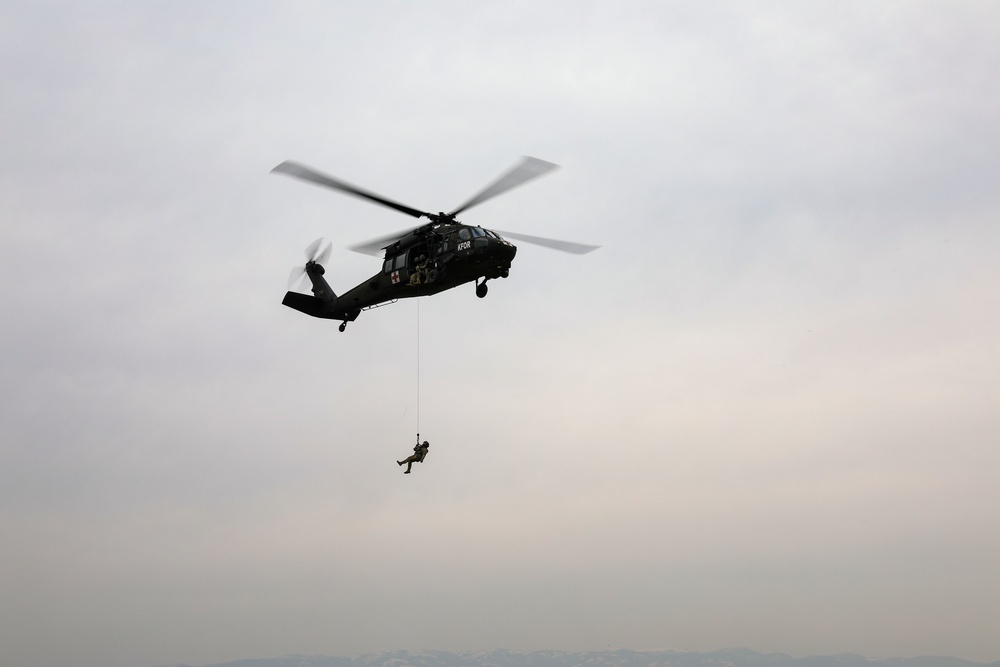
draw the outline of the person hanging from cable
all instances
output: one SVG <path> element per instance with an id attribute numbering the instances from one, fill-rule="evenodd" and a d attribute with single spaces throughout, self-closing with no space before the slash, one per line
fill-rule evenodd
<path id="1" fill-rule="evenodd" d="M 411 472 L 412 462 L 423 462 L 429 450 L 429 444 L 426 440 L 421 443 L 419 441 L 419 435 L 418 437 L 418 443 L 414 448 L 414 454 L 401 461 L 397 461 L 397 464 L 401 466 L 407 463 L 407 468 L 404 472 L 404 474 L 408 474 Z"/>

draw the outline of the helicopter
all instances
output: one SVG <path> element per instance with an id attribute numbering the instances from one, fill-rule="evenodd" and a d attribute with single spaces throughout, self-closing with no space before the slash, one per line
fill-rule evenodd
<path id="1" fill-rule="evenodd" d="M 483 298 L 488 293 L 487 280 L 507 278 L 517 248 L 503 236 L 574 254 L 583 254 L 596 250 L 596 246 L 508 232 L 501 232 L 463 224 L 456 219 L 457 215 L 487 200 L 557 168 L 556 164 L 525 156 L 519 163 L 450 213 L 431 213 L 407 206 L 326 175 L 296 162 L 286 161 L 273 168 L 271 173 L 281 173 L 367 200 L 428 221 L 419 226 L 350 247 L 354 251 L 383 257 L 382 269 L 372 277 L 338 297 L 324 278 L 324 265 L 329 257 L 332 243 L 321 250 L 322 238 L 306 247 L 306 264 L 293 270 L 282 304 L 313 317 L 342 321 L 339 327 L 341 332 L 364 311 L 401 299 L 433 295 L 469 282 L 475 282 L 476 297 Z M 312 283 L 312 296 L 290 290 L 291 286 L 306 275 Z"/>

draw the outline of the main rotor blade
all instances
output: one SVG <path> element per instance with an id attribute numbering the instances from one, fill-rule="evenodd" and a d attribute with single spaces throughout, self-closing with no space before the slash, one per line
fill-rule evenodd
<path id="1" fill-rule="evenodd" d="M 493 229 L 502 236 L 538 245 L 557 250 L 574 254 L 585 254 L 602 247 L 560 240 L 552 239 L 509 232 Z"/>
<path id="2" fill-rule="evenodd" d="M 409 228 L 390 234 L 371 239 L 362 243 L 348 246 L 350 250 L 364 254 L 375 256 L 382 256 L 383 249 L 396 241 L 409 234 L 420 227 Z"/>
<path id="3" fill-rule="evenodd" d="M 558 165 L 535 158 L 524 156 L 521 162 L 451 213 L 449 215 L 454 216 L 470 208 L 554 169 L 558 168 Z"/>
<path id="4" fill-rule="evenodd" d="M 381 196 L 367 191 L 342 181 L 338 180 L 297 163 L 290 161 L 285 161 L 270 171 L 282 173 L 369 200 L 415 217 L 427 216 L 427 213 L 393 201 Z"/>

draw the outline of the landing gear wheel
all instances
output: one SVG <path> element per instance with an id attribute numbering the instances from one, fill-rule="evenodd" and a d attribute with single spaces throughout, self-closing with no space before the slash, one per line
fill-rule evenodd
<path id="1" fill-rule="evenodd" d="M 346 322 L 342 322 L 339 326 L 339 330 L 340 332 L 344 332 L 346 329 L 347 324 Z"/>
<path id="2" fill-rule="evenodd" d="M 483 298 L 487 295 L 488 289 L 485 279 L 483 282 L 476 285 L 476 294 L 478 298 Z"/>

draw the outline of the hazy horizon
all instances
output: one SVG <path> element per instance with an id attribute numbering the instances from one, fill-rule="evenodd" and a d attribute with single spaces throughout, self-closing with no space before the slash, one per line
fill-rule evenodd
<path id="1" fill-rule="evenodd" d="M 731 667 L 868 667 L 874 663 L 899 667 L 974 667 L 978 665 L 996 665 L 1000 662 L 982 663 L 944 656 L 886 657 L 868 657 L 849 653 L 815 656 L 792 656 L 781 653 L 764 654 L 745 648 L 730 648 L 698 653 L 671 650 L 639 651 L 623 648 L 609 648 L 601 650 L 582 652 L 551 650 L 521 652 L 502 649 L 456 652 L 429 649 L 421 650 L 397 650 L 348 656 L 317 656 L 297 654 L 268 658 L 258 657 L 197 667 L 577 667 L 584 665 L 591 667 L 717 667 L 721 664 Z M 170 667 L 190 667 L 185 664 Z"/>

